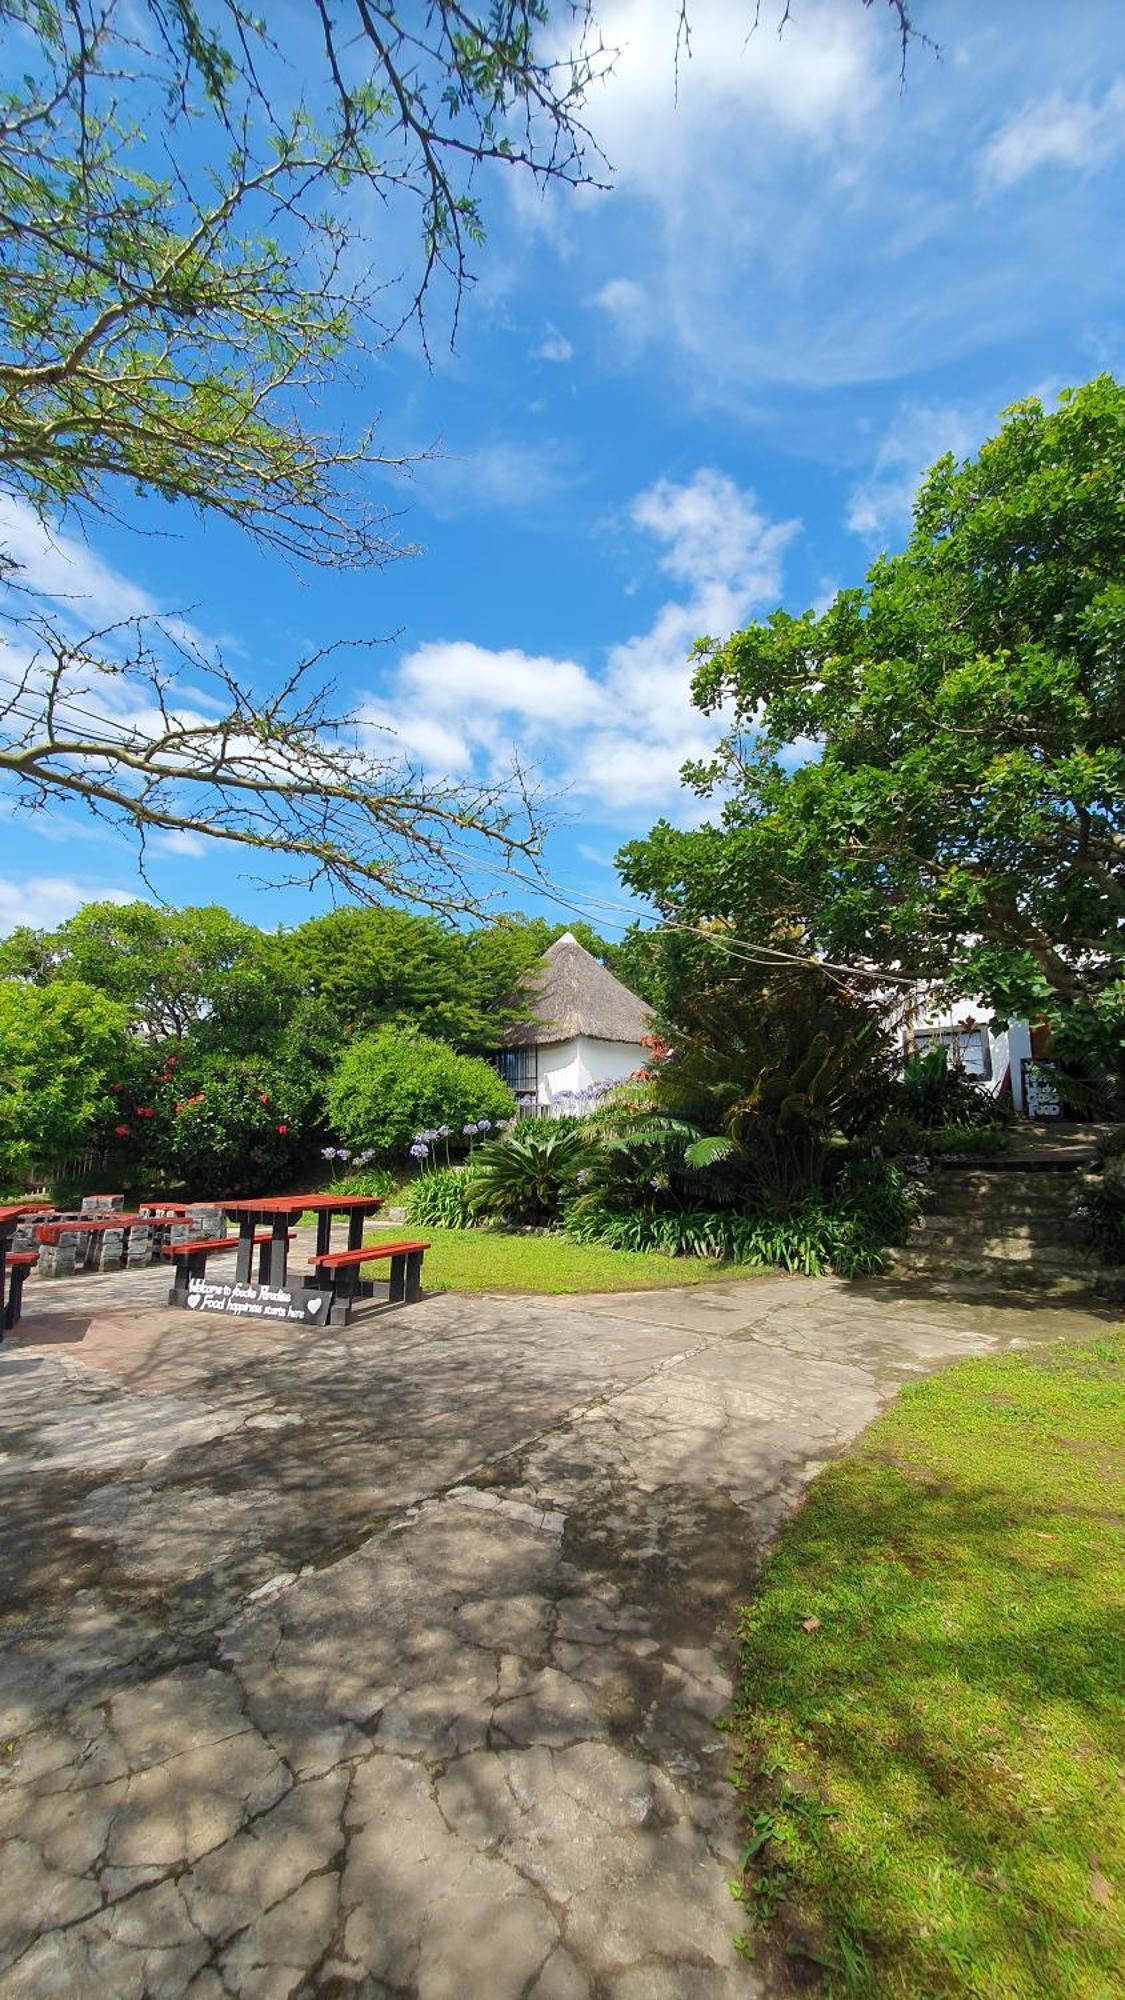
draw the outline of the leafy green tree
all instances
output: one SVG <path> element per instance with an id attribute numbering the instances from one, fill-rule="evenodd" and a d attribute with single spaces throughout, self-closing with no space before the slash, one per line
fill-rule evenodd
<path id="1" fill-rule="evenodd" d="M 464 1055 L 429 1037 L 388 1027 L 356 1042 L 344 1052 L 329 1080 L 327 1090 L 328 1113 L 334 1129 L 351 1145 L 373 1150 L 384 1160 L 404 1159 L 421 1132 L 443 1133 L 441 1149 L 465 1150 L 470 1141 L 464 1127 L 491 1129 L 514 1112 L 513 1096 L 492 1067 L 480 1058 Z M 436 1141 L 421 1142 L 419 1157 L 428 1156 Z"/>
<path id="2" fill-rule="evenodd" d="M 695 792 L 725 798 L 718 821 L 686 832 L 663 822 L 620 856 L 627 883 L 679 924 L 714 926 L 715 952 L 784 947 L 934 982 L 950 996 L 982 997 L 998 1011 L 1094 1027 L 1125 963 L 1125 387 L 1105 375 L 1064 396 L 1051 414 L 1034 397 L 1012 408 L 997 435 L 963 465 L 944 457 L 921 486 L 908 547 L 873 564 L 864 587 L 842 591 L 823 615 L 776 613 L 722 642 L 700 641 L 693 687 L 696 706 L 728 721 L 712 760 L 684 770 Z"/>
<path id="3" fill-rule="evenodd" d="M 200 1045 L 247 1053 L 276 1036 L 288 1019 L 299 991 L 281 942 L 217 906 L 166 909 L 139 901 L 127 904 L 89 902 L 50 933 L 21 928 L 0 944 L 0 972 L 44 984 L 53 980 L 76 980 L 95 987 L 127 1008 L 132 1025 L 151 1043 L 180 1042 L 190 1036 Z"/>
<path id="4" fill-rule="evenodd" d="M 515 993 L 520 976 L 532 966 L 565 927 L 515 915 L 472 930 L 458 930 L 417 912 L 349 906 L 303 924 L 286 939 L 286 956 L 320 1006 L 324 1020 L 334 1023 L 335 1039 L 390 1024 L 412 1025 L 424 1034 L 474 1051 L 495 1048 L 502 1024 L 524 1012 Z M 588 947 L 605 956 L 609 948 L 588 926 L 581 926 Z"/>
<path id="5" fill-rule="evenodd" d="M 77 981 L 57 982 L 39 990 L 11 980 L 0 980 L 0 1178 L 13 1182 L 32 1168 L 45 1167 L 83 1149 L 115 1115 L 114 1085 L 128 1071 L 130 1055 L 126 1010 L 89 985 Z"/>

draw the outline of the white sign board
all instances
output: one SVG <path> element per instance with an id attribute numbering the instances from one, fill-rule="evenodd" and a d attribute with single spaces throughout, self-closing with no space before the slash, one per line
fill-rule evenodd
<path id="1" fill-rule="evenodd" d="M 191 1277 L 188 1283 L 185 1303 L 189 1310 L 219 1313 L 234 1317 L 252 1316 L 311 1325 L 326 1324 L 330 1300 L 328 1292 L 298 1293 L 265 1285 L 213 1282 L 205 1277 Z"/>
<path id="2" fill-rule="evenodd" d="M 1055 1065 L 1046 1062 L 1025 1059 L 1023 1068 L 1024 1096 L 1027 1115 L 1033 1119 L 1048 1119 L 1062 1117 L 1062 1108 Z"/>

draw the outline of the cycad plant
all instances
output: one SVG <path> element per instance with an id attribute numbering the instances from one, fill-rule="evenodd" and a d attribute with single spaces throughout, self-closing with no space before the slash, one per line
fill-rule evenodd
<path id="1" fill-rule="evenodd" d="M 717 1179 L 716 1196 L 731 1200 L 735 1183 L 769 1203 L 783 1206 L 826 1187 L 834 1154 L 841 1142 L 875 1118 L 892 1072 L 890 1032 L 882 1012 L 821 969 L 794 965 L 753 983 L 731 980 L 693 995 L 669 1035 L 673 1052 L 654 1076 L 651 1110 L 622 1125 L 619 1144 L 679 1140 L 683 1165 Z"/>
<path id="2" fill-rule="evenodd" d="M 472 1200 L 475 1208 L 526 1224 L 544 1226 L 557 1220 L 565 1202 L 579 1183 L 578 1177 L 591 1162 L 592 1144 L 582 1133 L 562 1126 L 523 1134 L 518 1128 L 503 1138 L 479 1147 L 474 1157 Z"/>

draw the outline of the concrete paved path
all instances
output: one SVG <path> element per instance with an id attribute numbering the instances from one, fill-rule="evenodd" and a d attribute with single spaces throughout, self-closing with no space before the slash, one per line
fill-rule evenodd
<path id="1" fill-rule="evenodd" d="M 761 1990 L 730 1944 L 738 1916 L 727 1887 L 739 1851 L 723 1734 L 734 1606 L 816 1466 L 851 1442 L 902 1380 L 969 1352 L 1091 1328 L 1093 1312 L 943 1300 L 893 1284 L 784 1281 L 567 1300 L 439 1298 L 327 1338 L 162 1310 L 166 1272 L 32 1285 L 21 1334 L 0 1349 L 0 1995 L 5 2000 L 201 2000 L 417 1996 L 419 2000 L 720 2000 Z"/>

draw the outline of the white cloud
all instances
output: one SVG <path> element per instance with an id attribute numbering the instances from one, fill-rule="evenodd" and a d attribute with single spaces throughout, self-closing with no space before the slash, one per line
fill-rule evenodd
<path id="1" fill-rule="evenodd" d="M 11 495 L 0 495 L 0 550 L 18 566 L 15 583 L 70 607 L 89 625 L 105 625 L 139 617 L 152 617 L 159 609 L 153 597 L 109 566 L 84 541 L 43 523 L 28 504 Z"/>
<path id="2" fill-rule="evenodd" d="M 1066 301 L 1071 325 L 1120 292 L 1125 254 L 1107 174 L 1097 188 L 1083 168 L 1105 160 L 1121 138 L 1120 83 L 1106 90 L 1099 77 L 1121 73 L 1125 19 L 1116 0 L 1085 0 L 1081 33 L 1065 9 L 1037 9 L 1034 36 L 1014 37 L 969 0 L 952 0 L 933 27 L 943 60 L 915 43 L 901 90 L 900 48 L 885 6 L 862 7 L 857 0 L 803 0 L 780 36 L 774 31 L 783 6 L 764 6 L 758 32 L 746 33 L 753 9 L 722 0 L 691 0 L 692 55 L 674 78 L 675 7 L 664 13 L 647 0 L 605 0 L 598 22 L 620 55 L 612 75 L 591 92 L 587 117 L 613 168 L 614 195 L 571 202 L 557 256 L 582 267 L 587 305 L 606 334 L 613 364 L 664 371 L 678 398 L 782 422 L 775 392 L 892 380 L 987 349 L 1045 319 L 1052 300 Z M 1052 160 L 1069 169 L 1025 189 L 1021 178 L 1034 162 Z M 988 153 L 995 199 L 980 201 L 982 158 Z M 1030 106 L 997 131 L 1010 107 Z"/>
<path id="3" fill-rule="evenodd" d="M 996 132 L 980 156 L 980 172 L 985 185 L 998 190 L 1008 189 L 1044 166 L 1089 170 L 1105 164 L 1125 145 L 1125 80 L 1118 80 L 1106 91 L 1100 103 L 1087 96 L 1069 98 L 1057 93 L 1028 105 Z"/>
<path id="4" fill-rule="evenodd" d="M 592 297 L 589 303 L 606 313 L 614 332 L 630 351 L 635 351 L 645 344 L 655 330 L 656 310 L 652 301 L 643 287 L 632 279 L 620 277 L 608 281 Z"/>
<path id="5" fill-rule="evenodd" d="M 137 900 L 136 892 L 80 883 L 72 878 L 55 876 L 31 876 L 19 879 L 0 878 L 0 935 L 7 935 L 21 925 L 42 929 L 52 928 L 73 915 L 83 903 L 96 900 L 124 904 Z"/>
<path id="6" fill-rule="evenodd" d="M 556 438 L 535 442 L 494 440 L 463 454 L 436 457 L 417 468 L 415 477 L 420 496 L 438 517 L 451 518 L 465 513 L 521 511 L 543 506 L 576 481 L 576 456 L 573 446 Z"/>
<path id="7" fill-rule="evenodd" d="M 987 427 L 983 414 L 945 407 L 903 404 L 879 446 L 871 473 L 852 488 L 846 514 L 846 527 L 872 543 L 898 533 L 909 526 L 914 498 L 922 477 L 946 451 L 961 459 L 977 447 Z"/>
<path id="8" fill-rule="evenodd" d="M 149 838 L 149 844 L 157 851 L 164 854 L 184 858 L 200 858 L 208 854 L 213 842 L 189 830 L 171 829 L 166 831 L 153 833 Z"/>
<path id="9" fill-rule="evenodd" d="M 799 524 L 771 521 L 758 510 L 751 495 L 718 470 L 703 468 L 684 483 L 662 478 L 636 497 L 629 511 L 630 524 L 660 545 L 656 567 L 684 590 L 658 608 L 645 630 L 609 648 L 600 673 L 567 659 L 485 647 L 465 640 L 426 643 L 403 658 L 391 694 L 368 704 L 365 716 L 372 727 L 389 727 L 434 770 L 462 773 L 478 761 L 501 767 L 515 753 L 598 810 L 615 813 L 674 801 L 682 762 L 705 754 L 715 738 L 715 719 L 702 717 L 690 702 L 690 648 L 702 633 L 724 636 L 755 609 L 772 605 L 780 595 L 782 557 Z"/>
<path id="10" fill-rule="evenodd" d="M 573 359 L 575 350 L 570 340 L 552 325 L 548 324 L 545 335 L 531 351 L 531 358 L 556 364 L 567 364 Z"/>

